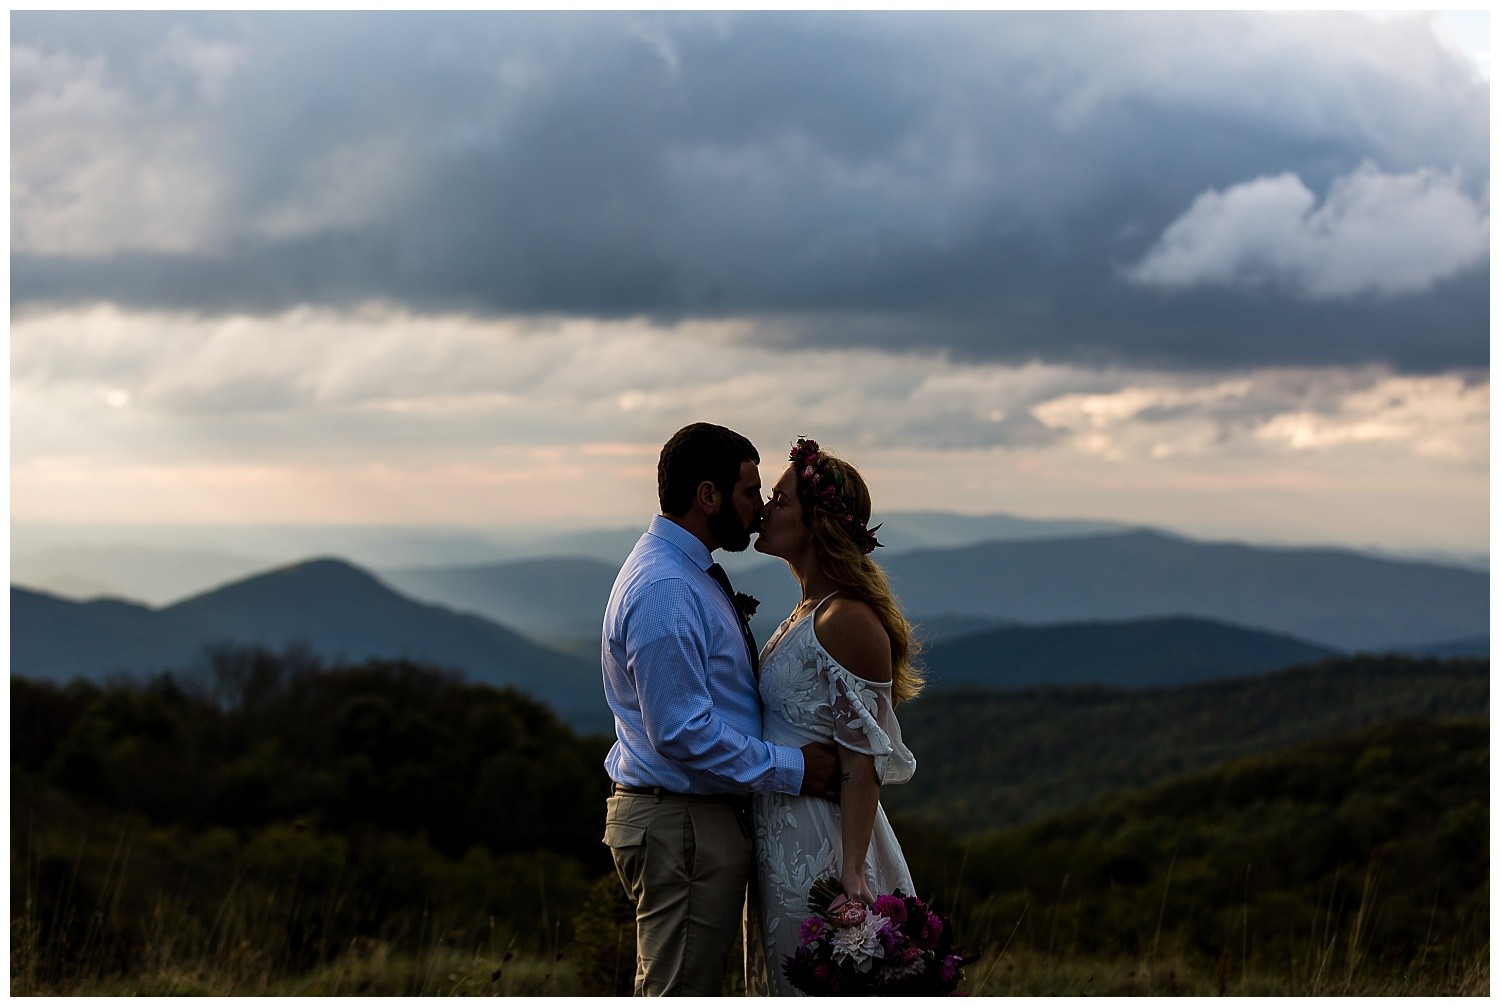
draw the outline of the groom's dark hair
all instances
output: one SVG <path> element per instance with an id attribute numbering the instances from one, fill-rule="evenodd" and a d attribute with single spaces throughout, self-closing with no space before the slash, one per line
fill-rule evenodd
<path id="1" fill-rule="evenodd" d="M 759 454 L 747 438 L 725 427 L 708 423 L 694 423 L 680 429 L 667 441 L 660 454 L 657 471 L 659 500 L 662 514 L 678 518 L 690 510 L 698 486 L 705 480 L 711 481 L 721 493 L 730 496 L 739 478 L 740 469 L 745 460 L 759 464 Z"/>

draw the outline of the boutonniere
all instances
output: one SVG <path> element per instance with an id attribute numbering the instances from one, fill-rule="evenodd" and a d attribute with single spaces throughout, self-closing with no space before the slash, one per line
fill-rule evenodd
<path id="1" fill-rule="evenodd" d="M 758 609 L 759 601 L 754 597 L 742 592 L 736 592 L 733 599 L 735 607 L 743 619 L 747 621 L 753 618 Z"/>

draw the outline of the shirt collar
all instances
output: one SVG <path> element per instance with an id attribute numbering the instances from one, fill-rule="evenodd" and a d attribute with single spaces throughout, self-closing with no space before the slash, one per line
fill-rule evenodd
<path id="1" fill-rule="evenodd" d="M 652 518 L 648 533 L 666 541 L 680 550 L 702 570 L 707 570 L 713 562 L 712 556 L 706 545 L 695 535 L 677 523 L 662 515 L 657 515 Z"/>

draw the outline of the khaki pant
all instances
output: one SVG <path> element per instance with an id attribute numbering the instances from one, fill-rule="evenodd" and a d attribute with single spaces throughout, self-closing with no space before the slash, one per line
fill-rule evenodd
<path id="1" fill-rule="evenodd" d="M 616 793 L 608 799 L 604 842 L 610 847 L 624 890 L 636 907 L 637 955 L 636 996 L 722 995 L 727 957 L 740 930 L 747 883 L 753 860 L 748 805 L 667 795 L 658 797 Z"/>

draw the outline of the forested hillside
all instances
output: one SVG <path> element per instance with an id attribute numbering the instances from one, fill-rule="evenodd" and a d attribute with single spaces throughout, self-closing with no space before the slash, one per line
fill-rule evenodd
<path id="1" fill-rule="evenodd" d="M 1285 636 L 1203 619 L 1174 617 L 1159 619 L 993 628 L 938 642 L 922 655 L 929 683 L 935 688 L 975 685 L 994 690 L 1010 690 L 1047 685 L 1097 684 L 1124 687 L 1187 685 L 1195 682 L 1252 675 L 1337 656 L 1334 650 Z"/>
<path id="2" fill-rule="evenodd" d="M 1397 966 L 1411 993 L 1419 971 L 1453 978 L 1481 973 L 1486 987 L 1489 928 L 1489 732 L 1487 720 L 1438 721 L 1411 718 L 1194 774 L 1136 795 L 1111 798 L 1017 829 L 945 845 L 926 834 L 912 872 L 959 909 L 971 932 L 1054 954 L 1195 962 L 1218 983 L 1217 993 L 1244 990 L 1247 975 L 1282 971 L 1281 992 L 1308 990 L 1325 980 L 1330 991 L 1349 990 L 1357 976 Z"/>
<path id="3" fill-rule="evenodd" d="M 1440 718 L 1488 716 L 1490 694 L 1488 662 L 1474 659 L 1424 660 L 1390 657 L 1341 658 L 1276 673 L 1170 689 L 1133 690 L 1080 687 L 1001 692 L 963 688 L 924 695 L 898 711 L 907 742 L 918 757 L 918 772 L 911 785 L 887 788 L 881 799 L 892 809 L 941 821 L 958 832 L 971 833 L 1018 825 L 1117 792 L 1160 783 L 1176 775 L 1409 716 Z"/>

